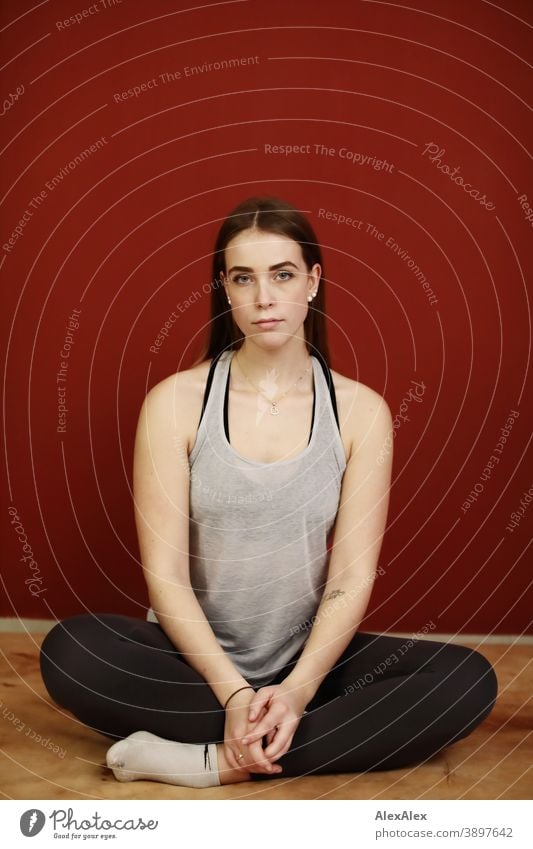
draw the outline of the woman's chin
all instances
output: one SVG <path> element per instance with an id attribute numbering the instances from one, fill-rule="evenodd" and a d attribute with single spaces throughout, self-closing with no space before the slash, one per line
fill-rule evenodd
<path id="1" fill-rule="evenodd" d="M 286 331 L 282 331 L 275 328 L 261 331 L 254 327 L 249 334 L 250 341 L 265 347 L 278 347 L 289 340 L 290 336 Z"/>

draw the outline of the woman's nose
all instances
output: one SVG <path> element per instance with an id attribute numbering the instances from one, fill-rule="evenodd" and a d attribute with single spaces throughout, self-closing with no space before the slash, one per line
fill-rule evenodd
<path id="1" fill-rule="evenodd" d="M 257 296 L 257 303 L 263 306 L 267 306 L 271 304 L 273 300 L 273 296 L 269 286 L 268 282 L 259 281 L 258 285 Z"/>

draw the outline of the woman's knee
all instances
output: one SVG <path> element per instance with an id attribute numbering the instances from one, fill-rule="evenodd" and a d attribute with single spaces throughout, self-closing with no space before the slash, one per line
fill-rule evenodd
<path id="1" fill-rule="evenodd" d="M 451 666 L 444 675 L 442 683 L 443 704 L 448 703 L 449 723 L 453 725 L 456 733 L 455 739 L 466 736 L 488 716 L 494 707 L 498 693 L 498 684 L 496 674 L 492 665 L 479 651 L 454 644 Z M 446 724 L 446 715 L 443 715 L 444 724 Z"/>
<path id="2" fill-rule="evenodd" d="M 63 658 L 66 651 L 68 651 L 81 631 L 85 630 L 87 620 L 91 618 L 88 614 L 80 614 L 80 615 L 68 617 L 57 622 L 45 636 L 41 647 L 40 654 L 41 662 L 56 661 Z"/>
<path id="3" fill-rule="evenodd" d="M 93 614 L 80 614 L 71 616 L 57 622 L 45 636 L 41 646 L 39 656 L 41 676 L 46 687 L 52 698 L 59 703 L 63 701 L 62 694 L 64 689 L 77 681 L 82 663 L 86 663 L 88 656 L 87 651 L 94 651 L 99 640 L 95 633 L 102 628 Z"/>

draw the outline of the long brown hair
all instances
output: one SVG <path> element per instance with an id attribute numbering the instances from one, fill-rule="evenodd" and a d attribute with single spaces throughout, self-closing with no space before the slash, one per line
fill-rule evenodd
<path id="1" fill-rule="evenodd" d="M 325 290 L 321 249 L 313 229 L 306 217 L 287 201 L 271 196 L 253 196 L 239 203 L 228 215 L 219 229 L 214 248 L 212 263 L 211 316 L 209 336 L 194 366 L 206 359 L 214 358 L 225 349 L 239 350 L 245 337 L 233 321 L 220 276 L 222 272 L 226 273 L 225 262 L 225 248 L 232 239 L 242 231 L 254 227 L 262 231 L 289 237 L 300 244 L 305 264 L 309 272 L 315 263 L 319 263 L 322 270 L 316 297 L 310 304 L 304 324 L 304 332 L 308 353 L 321 356 L 329 367 L 330 363 L 325 314 Z"/>

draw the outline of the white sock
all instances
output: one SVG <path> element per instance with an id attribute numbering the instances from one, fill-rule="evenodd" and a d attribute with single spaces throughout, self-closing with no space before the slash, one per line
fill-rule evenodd
<path id="1" fill-rule="evenodd" d="M 107 765 L 113 772 L 118 781 L 150 780 L 172 784 L 199 788 L 220 785 L 216 744 L 191 744 L 163 739 L 147 731 L 137 731 L 112 745 L 106 755 Z"/>

